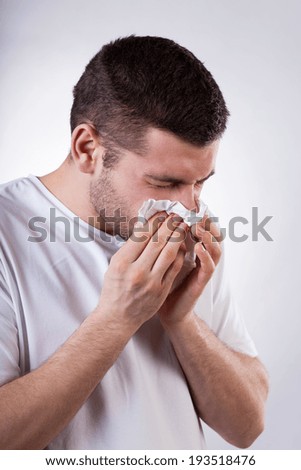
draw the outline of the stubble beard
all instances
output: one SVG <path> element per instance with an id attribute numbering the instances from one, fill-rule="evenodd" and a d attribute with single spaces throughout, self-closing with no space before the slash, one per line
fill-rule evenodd
<path id="1" fill-rule="evenodd" d="M 99 218 L 100 225 L 100 229 L 111 235 L 118 235 L 126 240 L 130 237 L 129 224 L 129 213 L 127 200 L 122 196 L 114 186 L 112 180 L 112 169 L 104 169 L 96 183 L 91 183 L 89 194 L 91 204 Z"/>

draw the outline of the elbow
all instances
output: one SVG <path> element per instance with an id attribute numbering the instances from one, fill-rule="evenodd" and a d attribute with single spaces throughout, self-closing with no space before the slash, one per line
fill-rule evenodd
<path id="1" fill-rule="evenodd" d="M 262 433 L 264 430 L 264 423 L 261 423 L 256 426 L 249 432 L 245 435 L 242 435 L 238 441 L 236 445 L 238 448 L 245 449 L 249 448 L 256 440 Z"/>
<path id="2" fill-rule="evenodd" d="M 262 369 L 261 374 L 260 381 L 261 387 L 260 392 L 261 392 L 257 399 L 250 407 L 248 412 L 246 412 L 245 417 L 241 426 L 240 431 L 236 435 L 235 442 L 232 442 L 232 444 L 239 448 L 245 449 L 251 446 L 256 440 L 263 432 L 265 427 L 265 404 L 268 394 L 269 386 L 269 382 L 268 377 L 264 369 Z"/>
<path id="3" fill-rule="evenodd" d="M 264 412 L 262 411 L 257 413 L 257 417 L 256 415 L 250 422 L 248 419 L 248 423 L 238 432 L 236 434 L 233 438 L 228 440 L 229 443 L 237 447 L 237 448 L 246 449 L 250 447 L 262 433 L 264 431 L 265 423 L 264 416 Z"/>

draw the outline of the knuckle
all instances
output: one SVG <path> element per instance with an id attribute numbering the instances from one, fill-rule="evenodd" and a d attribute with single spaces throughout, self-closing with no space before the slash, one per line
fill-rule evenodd
<path id="1" fill-rule="evenodd" d="M 111 259 L 110 265 L 114 270 L 117 274 L 124 274 L 127 268 L 127 264 L 124 260 L 114 256 L 116 256 L 116 253 Z"/>
<path id="2" fill-rule="evenodd" d="M 142 270 L 137 268 L 133 270 L 132 270 L 130 274 L 129 275 L 129 280 L 132 286 L 137 287 L 142 285 L 144 280 L 144 274 Z"/>
<path id="3" fill-rule="evenodd" d="M 150 292 L 160 292 L 162 287 L 161 282 L 161 280 L 156 276 L 151 278 L 148 284 L 148 288 Z"/>

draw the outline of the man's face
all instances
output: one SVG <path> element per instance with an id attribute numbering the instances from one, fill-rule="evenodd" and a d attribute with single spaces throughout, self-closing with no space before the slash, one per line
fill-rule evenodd
<path id="1" fill-rule="evenodd" d="M 197 202 L 205 180 L 214 173 L 215 163 L 219 140 L 205 147 L 198 147 L 185 142 L 169 132 L 151 128 L 146 135 L 146 154 L 142 156 L 126 151 L 115 166 L 111 169 L 104 169 L 100 163 L 90 187 L 90 199 L 95 212 L 102 217 L 101 228 L 109 233 L 118 234 L 127 239 L 132 231 L 132 225 L 137 219 L 138 210 L 144 201 L 151 198 L 156 199 L 168 199 L 181 202 L 188 210 L 198 210 Z"/>

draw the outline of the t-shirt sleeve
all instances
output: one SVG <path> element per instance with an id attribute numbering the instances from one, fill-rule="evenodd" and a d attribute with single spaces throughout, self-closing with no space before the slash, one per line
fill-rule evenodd
<path id="1" fill-rule="evenodd" d="M 13 304 L 4 275 L 2 263 L 0 259 L 0 386 L 20 376 L 21 374 L 19 364 L 18 332 Z"/>
<path id="2" fill-rule="evenodd" d="M 225 263 L 225 246 L 222 242 L 222 255 L 210 282 L 206 287 L 204 294 L 204 301 L 207 296 L 207 302 L 199 302 L 199 306 L 197 305 L 200 315 L 220 340 L 232 349 L 256 358 L 258 354 L 255 345 L 247 330 L 245 323 L 236 303 L 230 288 L 229 279 L 227 275 Z"/>

